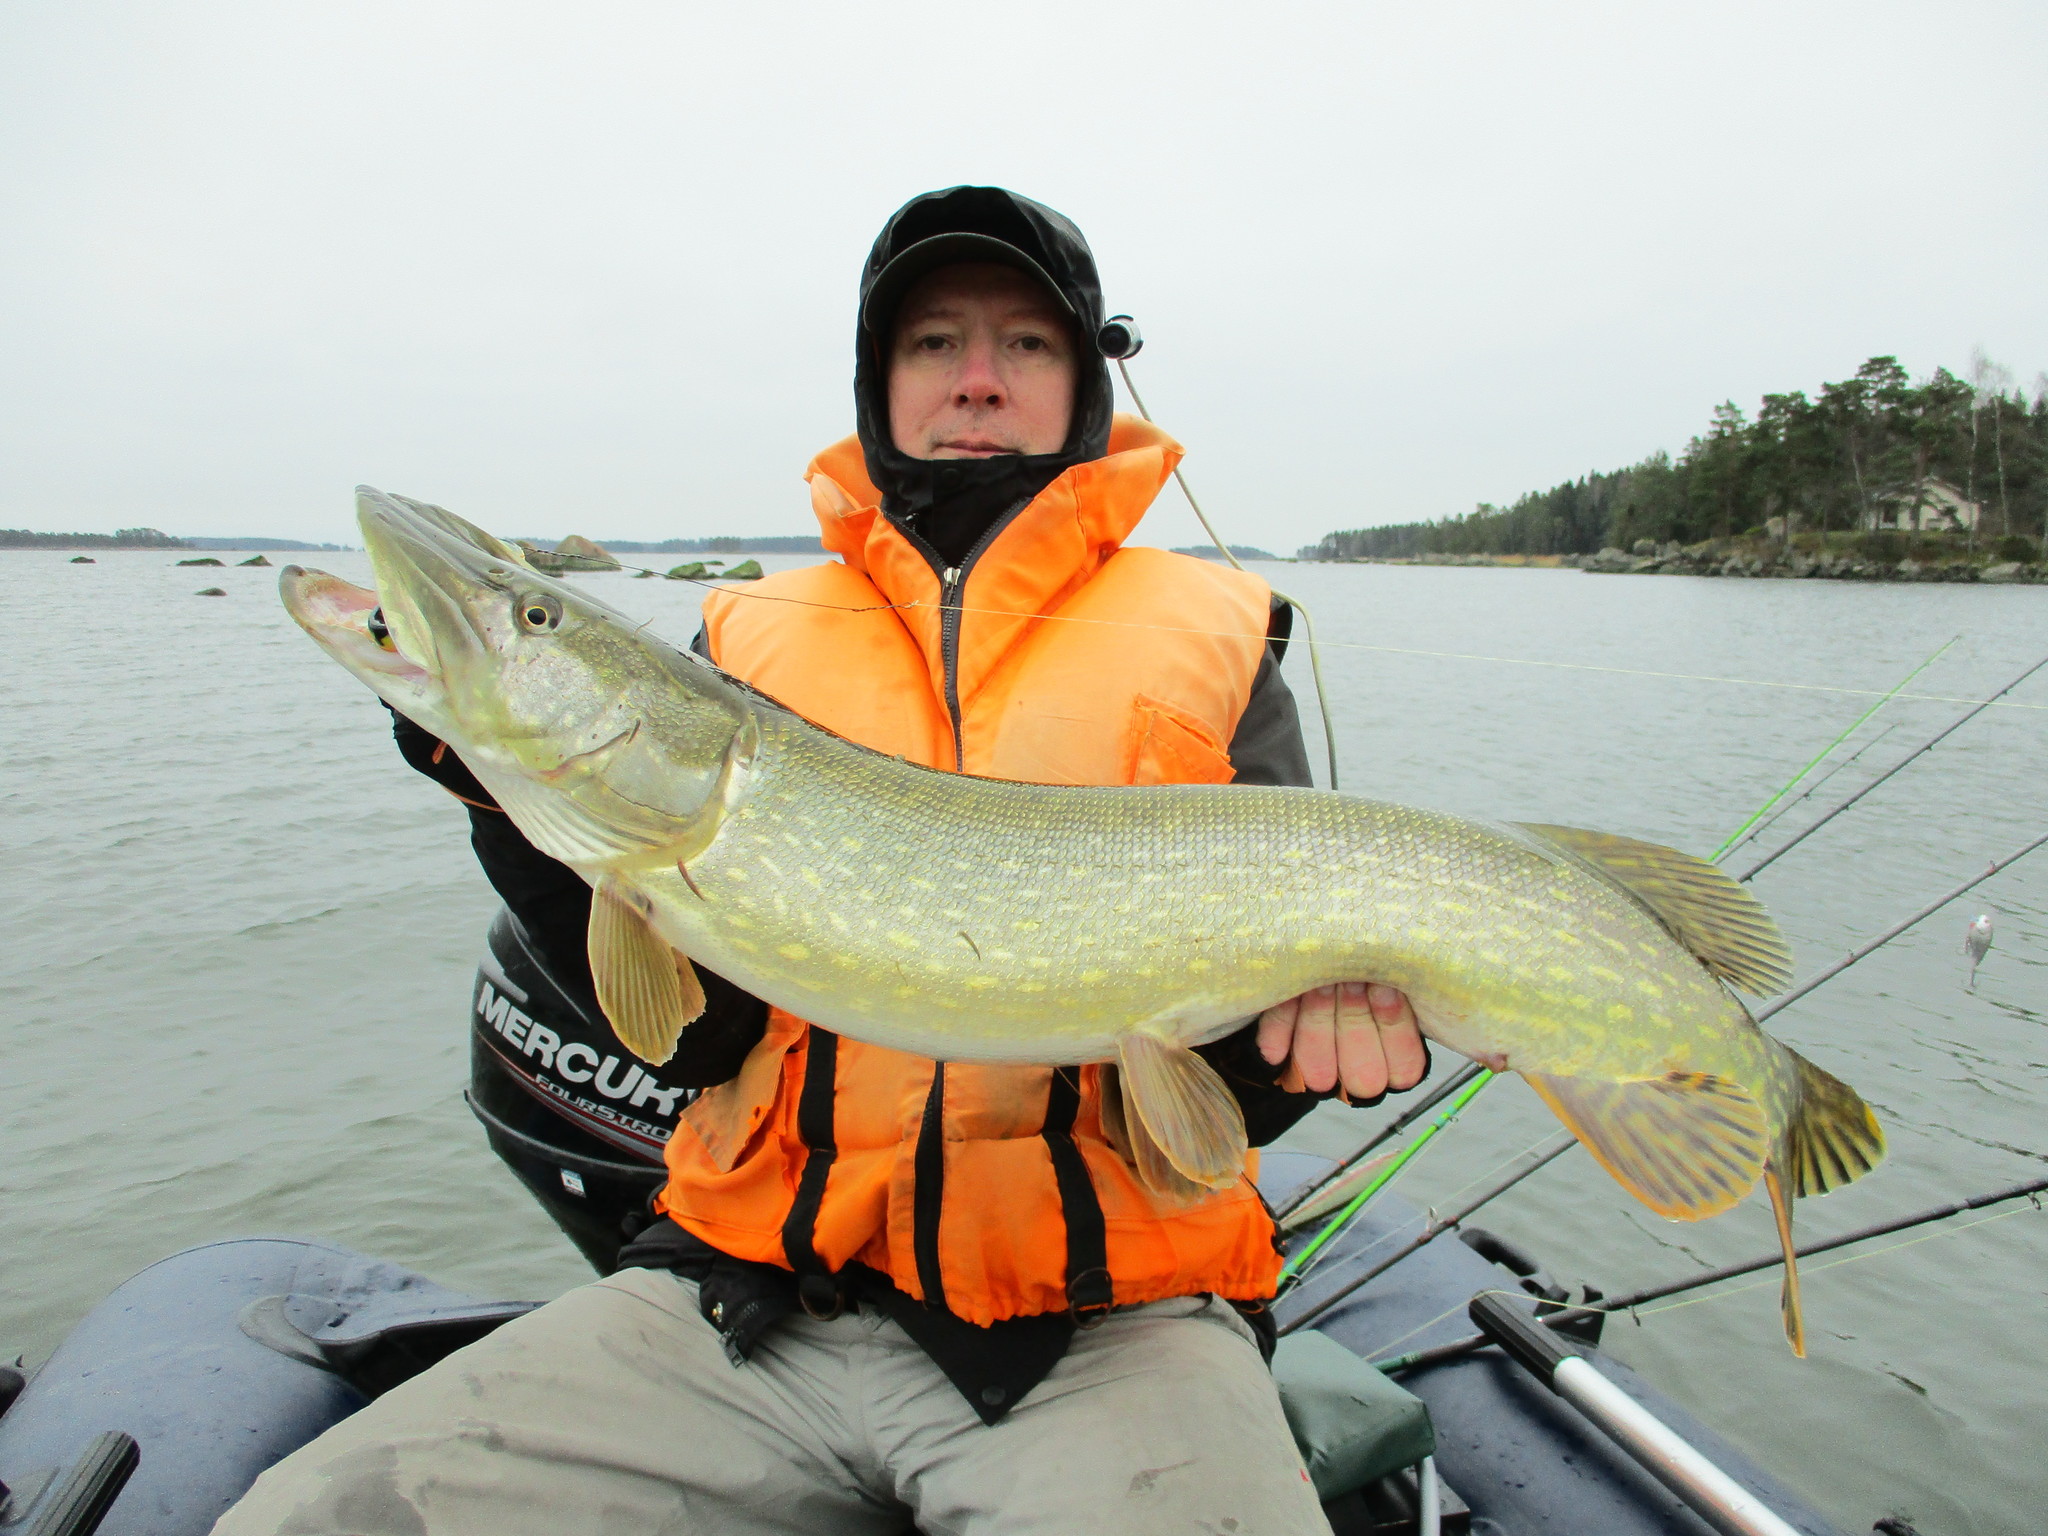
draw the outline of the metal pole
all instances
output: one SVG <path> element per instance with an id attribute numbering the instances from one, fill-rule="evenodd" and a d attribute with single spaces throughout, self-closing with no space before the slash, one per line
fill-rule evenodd
<path id="1" fill-rule="evenodd" d="M 1800 1536 L 1789 1524 L 1692 1445 L 1600 1373 L 1566 1341 L 1499 1296 L 1489 1293 L 1474 1298 L 1468 1311 L 1475 1324 L 1535 1378 L 1568 1400 L 1622 1449 L 1724 1536 Z"/>

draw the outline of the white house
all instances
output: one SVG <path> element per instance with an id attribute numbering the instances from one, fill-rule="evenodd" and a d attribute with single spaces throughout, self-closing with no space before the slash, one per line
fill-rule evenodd
<path id="1" fill-rule="evenodd" d="M 1961 491 L 1939 478 L 1928 477 L 1911 486 L 1879 496 L 1864 521 L 1865 528 L 1911 532 L 1962 531 L 1979 528 L 1982 504 L 1967 499 Z"/>

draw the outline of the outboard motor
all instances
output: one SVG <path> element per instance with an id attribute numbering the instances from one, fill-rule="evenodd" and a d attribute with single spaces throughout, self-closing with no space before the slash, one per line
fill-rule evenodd
<path id="1" fill-rule="evenodd" d="M 651 1220 L 650 1201 L 664 1180 L 662 1157 L 679 1115 L 695 1092 L 669 1083 L 619 1044 L 585 982 L 562 980 L 509 909 L 501 911 L 489 931 L 487 956 L 479 966 L 472 1006 L 472 1077 L 466 1100 L 485 1128 L 491 1146 L 601 1275 L 612 1272 L 619 1249 Z"/>

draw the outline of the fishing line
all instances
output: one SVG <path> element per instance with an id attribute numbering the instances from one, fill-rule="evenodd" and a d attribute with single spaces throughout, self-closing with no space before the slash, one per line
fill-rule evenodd
<path id="1" fill-rule="evenodd" d="M 1871 705 L 1754 812 L 1708 857 L 1708 862 L 1716 862 L 1734 846 L 1750 828 L 1863 724 L 1894 698 L 1915 678 L 1957 642 L 1962 636 L 1957 635 L 1942 644 L 1888 692 Z"/>
<path id="2" fill-rule="evenodd" d="M 2024 1205 L 1952 1227 L 1943 1228 L 1866 1252 L 1847 1256 L 1821 1264 L 1802 1268 L 1800 1272 L 1802 1278 L 1834 1268 L 1859 1262 L 1927 1242 L 1958 1235 L 1971 1229 L 2026 1214 L 2039 1208 L 2033 1205 Z M 1773 1277 L 1659 1306 L 1624 1309 L 1632 1316 L 1645 1317 L 1742 1294 L 1769 1286 L 1783 1284 L 1780 1279 Z M 1597 1304 L 1585 1310 L 1606 1310 Z"/>
<path id="3" fill-rule="evenodd" d="M 1611 666 L 1330 640 L 1314 642 L 1317 649 L 1339 649 L 1419 658 L 1479 662 L 1672 681 L 1685 681 L 1868 698 L 1887 696 L 1881 690 Z M 837 604 L 751 591 L 708 578 L 667 578 L 753 600 L 786 603 L 847 613 L 893 612 L 929 608 L 938 613 L 951 612 L 1037 621 L 1085 624 L 1237 640 L 1248 638 L 1242 632 L 1214 631 L 1199 628 L 964 605 L 945 606 L 923 599 L 862 605 Z M 2048 704 L 2028 704 L 1995 698 L 1989 701 L 1958 696 L 1899 693 L 1895 696 L 1904 701 L 1996 705 L 2001 708 L 2048 713 Z M 621 564 L 621 571 L 645 571 L 651 576 L 666 576 L 662 571 Z"/>
<path id="4" fill-rule="evenodd" d="M 1306 604 L 1276 589 L 1271 589 L 1274 597 L 1288 606 L 1302 618 L 1325 739 L 1331 790 L 1338 789 L 1338 769 L 1333 725 L 1312 616 Z M 1214 546 L 1231 565 L 1240 571 L 1245 571 L 1244 565 L 1217 532 L 1199 503 L 1177 462 L 1172 472 L 1176 482 Z M 1148 422 L 1154 421 L 1132 380 L 1127 364 L 1128 357 L 1136 354 L 1134 350 L 1114 358 L 1126 390 L 1142 417 Z"/>

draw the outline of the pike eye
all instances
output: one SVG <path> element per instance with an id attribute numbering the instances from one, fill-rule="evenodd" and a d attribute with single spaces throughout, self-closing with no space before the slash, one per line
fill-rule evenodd
<path id="1" fill-rule="evenodd" d="M 549 632 L 558 628 L 564 614 L 560 601 L 550 594 L 542 593 L 521 598 L 517 610 L 518 620 L 522 628 L 530 632 Z"/>
<path id="2" fill-rule="evenodd" d="M 372 610 L 365 622 L 366 631 L 379 647 L 388 651 L 395 651 L 395 646 L 391 639 L 381 608 L 381 606 Z"/>

